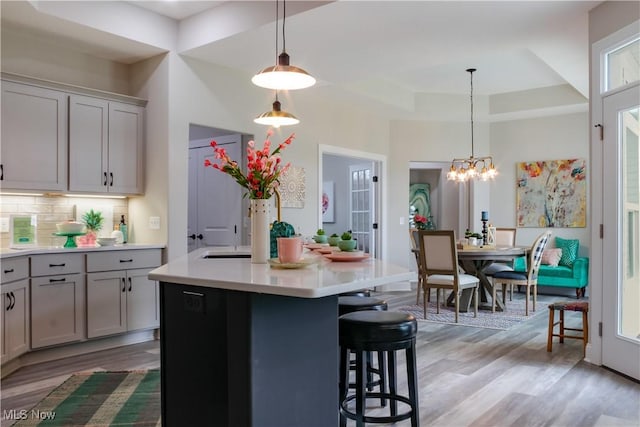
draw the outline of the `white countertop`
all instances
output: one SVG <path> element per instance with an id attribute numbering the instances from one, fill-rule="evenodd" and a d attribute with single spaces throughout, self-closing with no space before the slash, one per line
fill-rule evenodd
<path id="1" fill-rule="evenodd" d="M 316 256 L 318 262 L 299 269 L 276 269 L 267 264 L 253 264 L 250 259 L 228 258 L 203 258 L 206 253 L 212 251 L 233 255 L 247 253 L 248 248 L 206 248 L 194 251 L 149 272 L 149 279 L 165 282 L 240 291 L 308 298 L 316 298 L 409 280 L 415 275 L 406 268 L 375 259 L 353 262 L 332 262 L 321 256 L 305 253 L 305 257 Z"/>
<path id="2" fill-rule="evenodd" d="M 5 259 L 13 257 L 34 255 L 39 254 L 70 253 L 80 253 L 102 251 L 125 250 L 154 249 L 162 249 L 166 246 L 162 244 L 128 244 L 108 246 L 86 247 L 69 248 L 59 247 L 34 247 L 22 249 L 10 249 L 6 248 L 0 249 L 0 259 Z"/>

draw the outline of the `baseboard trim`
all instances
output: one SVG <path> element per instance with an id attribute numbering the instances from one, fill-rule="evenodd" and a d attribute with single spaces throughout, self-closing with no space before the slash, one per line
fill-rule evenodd
<path id="1" fill-rule="evenodd" d="M 24 354 L 2 365 L 1 378 L 3 378 L 22 367 L 44 362 L 65 358 L 118 347 L 156 340 L 158 335 L 155 329 L 150 330 L 138 331 L 116 336 L 89 340 L 81 342 L 43 349 L 34 350 Z"/>

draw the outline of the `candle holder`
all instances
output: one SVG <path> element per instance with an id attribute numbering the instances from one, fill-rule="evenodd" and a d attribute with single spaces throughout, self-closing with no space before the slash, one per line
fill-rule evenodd
<path id="1" fill-rule="evenodd" d="M 483 242 L 483 246 L 485 246 L 488 244 L 487 235 L 487 225 L 488 219 L 483 219 L 482 221 L 483 225 L 482 228 Z"/>

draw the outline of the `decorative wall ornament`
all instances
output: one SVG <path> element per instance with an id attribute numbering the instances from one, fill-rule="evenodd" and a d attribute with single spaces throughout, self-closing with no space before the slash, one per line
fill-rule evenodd
<path id="1" fill-rule="evenodd" d="M 586 227 L 586 159 L 569 159 L 567 160 L 560 160 L 529 162 L 522 162 L 517 164 L 516 179 L 517 190 L 516 201 L 517 227 Z"/>
<path id="2" fill-rule="evenodd" d="M 280 180 L 281 206 L 289 208 L 304 208 L 306 191 L 305 176 L 305 168 L 292 166 L 281 176 Z"/>

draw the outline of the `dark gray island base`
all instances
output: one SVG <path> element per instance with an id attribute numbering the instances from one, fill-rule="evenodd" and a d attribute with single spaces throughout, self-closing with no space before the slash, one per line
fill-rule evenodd
<path id="1" fill-rule="evenodd" d="M 181 284 L 160 282 L 161 340 L 162 424 L 169 427 L 195 426 L 264 427 L 332 427 L 339 425 L 338 402 L 338 296 L 332 295 L 316 298 L 303 298 Z"/>

